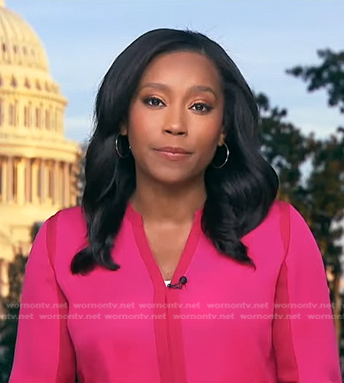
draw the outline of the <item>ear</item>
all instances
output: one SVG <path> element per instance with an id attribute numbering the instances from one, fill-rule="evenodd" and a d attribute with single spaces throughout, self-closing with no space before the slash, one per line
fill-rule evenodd
<path id="1" fill-rule="evenodd" d="M 127 125 L 124 123 L 123 123 L 120 128 L 120 134 L 123 135 L 123 136 L 128 134 L 128 132 Z"/>
<path id="2" fill-rule="evenodd" d="M 226 135 L 224 135 L 226 134 L 222 131 L 219 137 L 218 142 L 218 146 L 222 146 L 224 144 Z"/>

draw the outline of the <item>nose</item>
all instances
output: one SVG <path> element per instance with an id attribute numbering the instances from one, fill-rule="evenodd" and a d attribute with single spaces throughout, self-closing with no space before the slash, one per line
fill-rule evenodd
<path id="1" fill-rule="evenodd" d="M 164 133 L 166 133 L 176 135 L 186 135 L 187 133 L 187 123 L 185 113 L 182 107 L 180 106 L 176 106 L 174 107 L 170 106 L 168 111 L 166 111 L 166 117 L 164 127 Z"/>

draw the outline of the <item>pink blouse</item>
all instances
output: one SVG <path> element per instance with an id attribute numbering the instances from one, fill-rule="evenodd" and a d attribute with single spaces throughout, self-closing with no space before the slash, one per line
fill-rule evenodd
<path id="1" fill-rule="evenodd" d="M 14 361 L 9 383 L 74 383 L 77 374 L 79 383 L 341 383 L 340 363 L 328 287 L 322 257 L 313 235 L 300 213 L 290 204 L 276 200 L 262 223 L 241 239 L 257 267 L 256 271 L 218 252 L 201 230 L 202 209 L 197 210 L 185 247 L 171 281 L 172 287 L 167 286 L 151 251 L 144 229 L 142 216 L 129 204 L 111 256 L 121 267 L 117 272 L 98 267 L 88 275 L 72 275 L 69 269 L 71 261 L 76 252 L 87 244 L 86 223 L 80 206 L 61 210 L 45 221 L 35 239 L 28 260 L 23 286 L 19 322 Z M 177 285 L 182 275 L 188 279 L 186 283 Z"/>

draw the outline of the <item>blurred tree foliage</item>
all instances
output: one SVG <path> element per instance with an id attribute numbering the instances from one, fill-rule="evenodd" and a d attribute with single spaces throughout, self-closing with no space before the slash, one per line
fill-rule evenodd
<path id="1" fill-rule="evenodd" d="M 78 159 L 78 168 L 76 180 L 76 188 L 78 195 L 77 201 L 77 205 L 81 205 L 82 201 L 82 197 L 85 185 L 85 157 L 88 145 L 88 143 L 86 140 L 81 144 L 81 148 L 80 153 Z"/>
<path id="2" fill-rule="evenodd" d="M 337 127 L 336 131 L 324 140 L 313 140 L 312 145 L 311 157 L 312 165 L 312 170 L 306 185 L 306 196 L 305 201 L 309 216 L 307 217 L 324 255 L 330 263 L 337 264 L 343 248 L 335 243 L 343 237 L 342 221 L 344 216 L 344 127 Z M 307 66 L 296 66 L 285 71 L 289 74 L 306 81 L 308 91 L 326 90 L 328 97 L 328 105 L 332 107 L 338 107 L 340 113 L 344 114 L 344 51 L 334 52 L 330 48 L 316 51 L 320 60 L 319 65 Z"/>
<path id="3" fill-rule="evenodd" d="M 21 254 L 17 254 L 9 266 L 9 294 L 6 298 L 1 298 L 3 307 L 3 310 L 5 318 L 0 321 L 0 348 L 1 352 L 0 365 L 0 382 L 4 383 L 8 382 L 12 366 L 16 336 L 17 332 L 19 308 L 19 304 L 21 296 L 21 292 L 27 257 Z"/>
<path id="4" fill-rule="evenodd" d="M 309 189 L 312 194 L 310 200 L 312 208 L 311 215 L 311 224 L 322 251 L 325 257 L 328 268 L 331 272 L 330 280 L 331 296 L 334 307 L 335 321 L 340 352 L 344 354 L 344 349 L 340 349 L 340 343 L 343 325 L 338 315 L 343 314 L 340 292 L 341 266 L 339 256 L 344 253 L 342 247 L 337 243 L 343 236 L 344 184 L 344 127 L 338 127 L 335 133 L 325 140 L 316 142 L 312 163 L 313 167 L 309 182 Z M 335 52 L 329 48 L 316 51 L 320 60 L 320 65 L 306 66 L 297 66 L 287 69 L 287 73 L 301 79 L 306 82 L 308 91 L 325 90 L 328 96 L 328 106 L 333 107 L 338 107 L 340 113 L 344 115 L 344 51 Z"/>
<path id="5" fill-rule="evenodd" d="M 264 156 L 277 172 L 280 180 L 279 198 L 291 202 L 303 215 L 312 229 L 324 257 L 330 262 L 337 262 L 342 250 L 341 246 L 334 244 L 343 236 L 343 230 L 339 224 L 344 216 L 344 131 L 340 128 L 328 138 L 323 140 L 316 139 L 313 133 L 305 136 L 298 127 L 284 120 L 287 115 L 286 110 L 271 107 L 267 96 L 258 93 L 256 99 L 261 111 L 261 149 Z M 301 169 L 308 163 L 310 169 Z"/>
<path id="6" fill-rule="evenodd" d="M 335 52 L 329 49 L 317 50 L 318 57 L 321 59 L 321 63 L 317 66 L 296 66 L 286 70 L 287 73 L 300 78 L 307 83 L 307 90 L 311 92 L 316 90 L 325 89 L 328 95 L 328 102 L 329 106 L 338 106 L 341 113 L 344 113 L 344 51 Z"/>
<path id="7" fill-rule="evenodd" d="M 17 336 L 18 316 L 20 313 L 19 305 L 21 298 L 21 294 L 26 265 L 28 257 L 22 254 L 16 254 L 13 261 L 9 265 L 8 273 L 9 283 L 9 293 L 7 297 L 1 297 L 2 312 L 3 312 L 4 318 L 0 320 L 0 383 L 8 383 L 13 361 L 16 336 Z M 33 242 L 43 222 L 37 222 L 32 226 L 31 233 L 31 242 Z"/>
<path id="8" fill-rule="evenodd" d="M 324 139 L 317 139 L 314 134 L 304 135 L 296 126 L 286 121 L 287 111 L 276 107 L 271 107 L 268 97 L 263 94 L 256 94 L 256 100 L 260 109 L 261 119 L 261 132 L 262 152 L 265 157 L 272 165 L 279 175 L 280 181 L 279 198 L 290 202 L 300 211 L 307 221 L 317 241 L 324 259 L 324 265 L 330 265 L 334 273 L 334 280 L 330 283 L 332 301 L 334 305 L 334 313 L 338 315 L 341 311 L 341 302 L 339 294 L 339 284 L 341 267 L 339 258 L 343 253 L 343 249 L 339 242 L 343 237 L 344 199 L 344 129 L 340 127 L 334 128 L 334 132 L 328 137 Z M 306 82 L 308 91 L 325 90 L 328 96 L 328 105 L 332 107 L 338 107 L 340 113 L 344 114 L 344 52 L 334 52 L 328 49 L 317 51 L 321 64 L 312 66 L 296 66 L 286 71 L 290 75 L 300 78 Z M 339 341 L 341 330 L 340 319 L 336 319 L 336 326 Z"/>

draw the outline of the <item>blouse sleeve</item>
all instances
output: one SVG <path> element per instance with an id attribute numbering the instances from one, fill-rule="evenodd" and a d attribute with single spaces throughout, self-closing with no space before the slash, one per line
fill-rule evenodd
<path id="1" fill-rule="evenodd" d="M 23 283 L 17 336 L 13 363 L 9 383 L 74 383 L 76 370 L 74 349 L 66 326 L 68 310 L 67 302 L 57 283 L 54 270 L 48 254 L 46 237 L 48 220 L 52 220 L 51 216 L 41 227 L 35 238 L 27 261 Z"/>
<path id="2" fill-rule="evenodd" d="M 289 241 L 285 258 L 280 270 L 276 288 L 272 335 L 277 367 L 278 383 L 342 383 L 341 377 L 339 355 L 335 331 L 335 327 L 324 265 L 320 251 L 313 235 L 305 220 L 297 210 L 290 204 L 285 203 L 286 214 L 289 214 L 289 224 L 287 229 Z"/>

